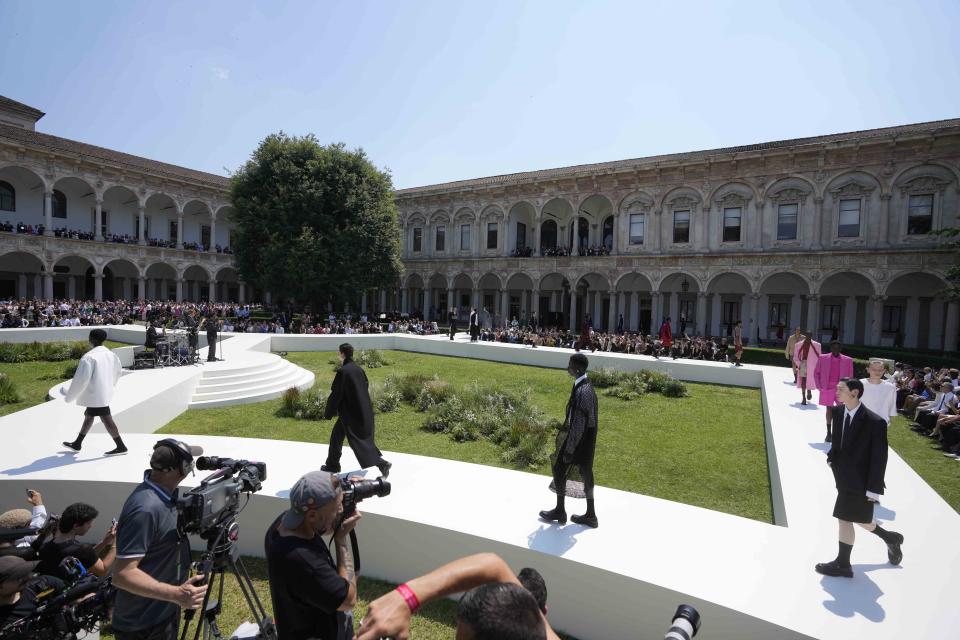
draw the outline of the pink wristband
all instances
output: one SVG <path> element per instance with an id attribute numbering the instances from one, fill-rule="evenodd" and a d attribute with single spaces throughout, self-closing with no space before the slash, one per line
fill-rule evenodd
<path id="1" fill-rule="evenodd" d="M 420 607 L 420 603 L 416 595 L 409 587 L 406 583 L 404 583 L 397 586 L 396 589 L 404 599 L 412 614 L 416 612 Z"/>

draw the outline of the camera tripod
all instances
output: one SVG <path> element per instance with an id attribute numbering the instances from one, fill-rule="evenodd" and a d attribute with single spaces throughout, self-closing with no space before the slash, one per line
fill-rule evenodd
<path id="1" fill-rule="evenodd" d="M 228 569 L 235 577 L 259 631 L 257 638 L 265 640 L 277 640 L 277 632 L 273 621 L 267 614 L 255 590 L 251 579 L 240 557 L 237 542 L 239 526 L 233 517 L 209 531 L 200 535 L 207 540 L 207 547 L 197 565 L 199 573 L 205 576 L 204 582 L 209 586 L 199 610 L 201 616 L 197 623 L 193 636 L 194 640 L 215 638 L 219 640 L 222 636 L 216 617 L 221 614 L 225 575 Z M 184 625 L 179 640 L 185 640 L 195 611 L 189 610 L 184 613 Z M 217 590 L 216 599 L 211 601 L 211 596 L 215 586 Z"/>

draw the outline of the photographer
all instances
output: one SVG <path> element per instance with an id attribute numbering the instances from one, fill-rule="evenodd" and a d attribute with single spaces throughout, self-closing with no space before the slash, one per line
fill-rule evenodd
<path id="1" fill-rule="evenodd" d="M 38 555 L 40 561 L 36 569 L 38 574 L 65 577 L 60 574 L 60 562 L 67 557 L 75 557 L 90 572 L 99 577 L 106 576 L 114 562 L 115 556 L 114 542 L 116 537 L 116 528 L 111 526 L 97 545 L 79 542 L 76 538 L 87 535 L 99 513 L 93 506 L 83 503 L 75 503 L 68 506 L 62 514 L 54 537 L 40 548 Z"/>
<path id="2" fill-rule="evenodd" d="M 187 577 L 191 561 L 189 541 L 178 531 L 177 486 L 192 471 L 194 456 L 202 454 L 202 449 L 168 438 L 156 443 L 143 481 L 126 500 L 119 519 L 116 558 L 113 583 L 118 588 L 112 626 L 118 640 L 172 640 L 176 638 L 179 625 L 179 608 L 194 609 L 202 603 L 207 586 L 196 586 L 203 576 Z"/>
<path id="3" fill-rule="evenodd" d="M 338 529 L 336 525 L 343 511 L 343 492 L 337 475 L 315 470 L 301 477 L 290 491 L 291 507 L 271 524 L 265 538 L 265 551 L 274 612 L 279 640 L 348 640 L 353 638 L 353 621 L 351 611 L 357 599 L 357 578 L 348 538 L 361 516 L 359 512 L 345 519 Z M 337 558 L 335 565 L 326 544 L 320 535 L 333 532 Z"/>
<path id="4" fill-rule="evenodd" d="M 0 630 L 12 623 L 32 615 L 37 609 L 38 594 L 52 589 L 59 590 L 64 588 L 64 583 L 58 579 L 50 576 L 32 576 L 36 562 L 29 562 L 14 556 L 0 557 Z M 10 636 L 4 633 L 4 638 L 18 638 L 17 634 Z"/>
<path id="5" fill-rule="evenodd" d="M 409 625 L 412 616 L 420 606 L 436 599 L 466 591 L 458 607 L 457 624 L 457 638 L 503 640 L 544 638 L 554 640 L 558 638 L 544 617 L 534 596 L 524 588 L 506 563 L 497 554 L 485 553 L 461 558 L 401 585 L 370 603 L 367 614 L 360 626 L 358 640 L 375 640 L 382 637 L 389 637 L 405 640 L 409 637 Z"/>

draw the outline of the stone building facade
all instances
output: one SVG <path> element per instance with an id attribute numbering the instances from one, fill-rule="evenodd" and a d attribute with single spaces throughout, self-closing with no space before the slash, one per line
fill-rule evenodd
<path id="1" fill-rule="evenodd" d="M 231 229 L 228 178 L 180 167 L 38 132 L 34 129 L 43 112 L 0 95 L 0 222 L 13 230 L 0 232 L 0 298 L 19 297 L 111 299 L 224 300 L 242 301 L 255 295 L 240 281 L 229 251 Z"/>
<path id="2" fill-rule="evenodd" d="M 744 321 L 745 335 L 765 341 L 800 325 L 827 340 L 835 333 L 845 342 L 955 350 L 960 330 L 960 304 L 943 298 L 944 279 L 955 258 L 928 232 L 957 225 L 960 198 L 960 119 L 842 134 L 514 174 L 400 190 L 396 193 L 402 224 L 402 255 L 406 270 L 398 292 L 381 292 L 379 304 L 438 318 L 454 307 L 463 319 L 470 306 L 486 307 L 494 321 L 536 314 L 541 321 L 576 328 L 587 314 L 596 326 L 613 330 L 621 316 L 627 330 L 655 331 L 661 318 L 669 315 L 675 332 L 728 335 L 737 320 Z"/>

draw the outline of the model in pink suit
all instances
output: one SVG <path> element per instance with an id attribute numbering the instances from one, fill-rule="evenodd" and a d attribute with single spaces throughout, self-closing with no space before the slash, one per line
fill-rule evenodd
<path id="1" fill-rule="evenodd" d="M 826 407 L 826 422 L 827 432 L 825 442 L 832 442 L 830 426 L 831 422 L 831 408 L 837 404 L 836 393 L 837 385 L 841 379 L 853 377 L 853 359 L 841 353 L 842 346 L 839 341 L 832 341 L 830 345 L 830 354 L 824 356 L 819 359 L 815 373 L 816 384 L 819 391 L 819 405 Z"/>
<path id="2" fill-rule="evenodd" d="M 797 371 L 796 384 L 802 391 L 802 400 L 801 404 L 806 405 L 812 394 L 811 389 L 817 388 L 815 376 L 818 362 L 822 352 L 821 344 L 807 335 L 798 340 L 794 352 L 794 361 Z"/>

